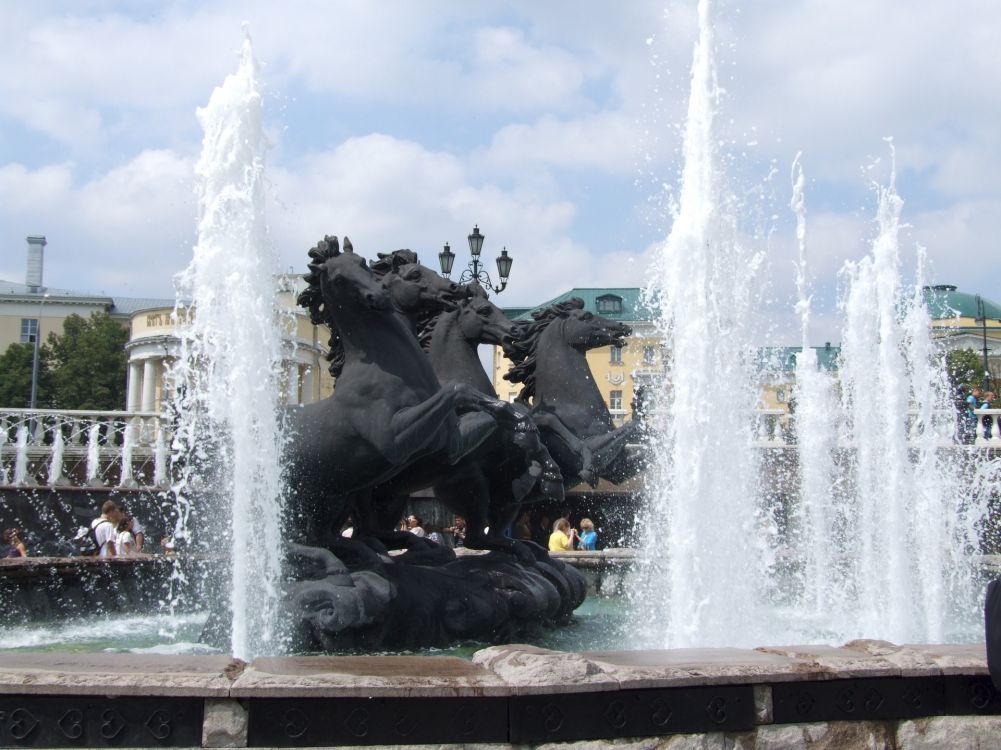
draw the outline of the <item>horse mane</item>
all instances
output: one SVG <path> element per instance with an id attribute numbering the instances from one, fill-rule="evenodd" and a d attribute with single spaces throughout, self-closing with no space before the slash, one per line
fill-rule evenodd
<path id="1" fill-rule="evenodd" d="M 411 263 L 415 264 L 420 262 L 416 251 L 408 249 L 399 249 L 388 253 L 377 253 L 378 259 L 370 263 L 370 267 L 376 277 L 380 278 L 390 272 L 394 272 L 402 265 Z"/>
<path id="2" fill-rule="evenodd" d="M 424 308 L 417 322 L 418 340 L 423 351 L 429 352 L 434 331 L 441 315 L 449 311 L 444 308 L 436 309 Z M 489 300 L 489 295 L 478 282 L 473 281 L 462 286 L 464 295 L 460 304 L 477 297 Z"/>
<path id="3" fill-rule="evenodd" d="M 536 351 L 540 337 L 553 321 L 567 318 L 570 312 L 584 308 L 584 301 L 576 296 L 531 313 L 534 321 L 519 321 L 515 323 L 514 342 L 508 356 L 515 364 L 503 378 L 512 382 L 519 382 L 524 384 L 517 399 L 526 402 L 535 395 L 537 355 Z"/>
<path id="4" fill-rule="evenodd" d="M 311 322 L 315 325 L 326 325 L 331 333 L 328 342 L 328 351 L 325 357 L 329 362 L 328 370 L 335 378 L 340 375 L 345 363 L 345 355 L 342 341 L 338 329 L 327 311 L 321 285 L 323 265 L 329 260 L 342 254 L 336 236 L 327 235 L 307 252 L 311 260 L 308 265 L 309 272 L 302 277 L 308 286 L 297 297 L 298 305 L 308 309 Z M 344 236 L 344 253 L 353 253 L 353 247 L 348 237 Z"/>

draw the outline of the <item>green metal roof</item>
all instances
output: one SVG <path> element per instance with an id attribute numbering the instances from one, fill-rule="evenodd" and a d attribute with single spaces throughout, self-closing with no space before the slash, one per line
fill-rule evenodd
<path id="1" fill-rule="evenodd" d="M 944 284 L 924 287 L 923 294 L 931 318 L 937 320 L 962 317 L 975 318 L 981 317 L 978 308 L 978 298 L 982 300 L 985 315 L 989 319 L 1001 320 L 1001 306 L 996 303 L 981 296 L 958 291 L 956 286 Z"/>
<path id="2" fill-rule="evenodd" d="M 585 310 L 614 320 L 629 321 L 648 321 L 654 318 L 653 312 L 642 304 L 642 289 L 634 287 L 630 288 L 574 288 L 557 297 L 533 308 L 510 308 L 511 312 L 518 311 L 515 316 L 505 311 L 513 320 L 532 320 L 531 313 L 557 303 L 565 301 L 573 297 L 577 297 L 583 300 Z M 598 299 L 607 296 L 618 297 L 621 301 L 622 307 L 621 312 L 613 312 L 598 309 Z"/>
<path id="3" fill-rule="evenodd" d="M 804 349 L 801 347 L 766 346 L 758 349 L 758 369 L 790 373 L 795 370 L 797 355 Z M 811 347 L 816 353 L 818 368 L 827 371 L 833 371 L 837 369 L 841 347 L 827 344 L 825 346 Z"/>

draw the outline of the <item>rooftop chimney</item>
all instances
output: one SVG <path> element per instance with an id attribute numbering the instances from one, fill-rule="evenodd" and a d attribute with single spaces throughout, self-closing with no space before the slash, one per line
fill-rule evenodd
<path id="1" fill-rule="evenodd" d="M 26 279 L 26 285 L 30 293 L 37 293 L 42 289 L 43 275 L 44 248 L 47 243 L 45 236 L 27 236 L 27 241 L 28 245 Z"/>

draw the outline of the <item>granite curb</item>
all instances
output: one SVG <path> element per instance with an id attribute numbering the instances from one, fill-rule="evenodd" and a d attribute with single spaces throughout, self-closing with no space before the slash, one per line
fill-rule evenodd
<path id="1" fill-rule="evenodd" d="M 337 656 L 261 657 L 248 664 L 228 656 L 173 656 L 118 654 L 67 654 L 15 652 L 0 653 L 0 694 L 65 695 L 173 695 L 243 699 L 259 697 L 494 697 L 684 687 L 786 683 L 790 682 L 897 677 L 988 676 L 984 644 L 958 645 L 941 644 L 900 646 L 883 641 L 858 640 L 840 647 L 809 645 L 781 647 L 562 652 L 521 644 L 494 646 L 478 650 L 471 661 L 449 656 Z"/>

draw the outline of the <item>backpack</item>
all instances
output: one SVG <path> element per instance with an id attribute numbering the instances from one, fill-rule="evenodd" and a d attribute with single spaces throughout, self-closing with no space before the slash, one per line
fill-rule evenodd
<path id="1" fill-rule="evenodd" d="M 80 527 L 74 541 L 80 550 L 80 555 L 94 557 L 100 555 L 101 545 L 98 541 L 96 533 L 97 528 L 106 523 L 111 524 L 111 522 L 103 518 L 99 523 L 93 524 L 88 528 Z"/>

